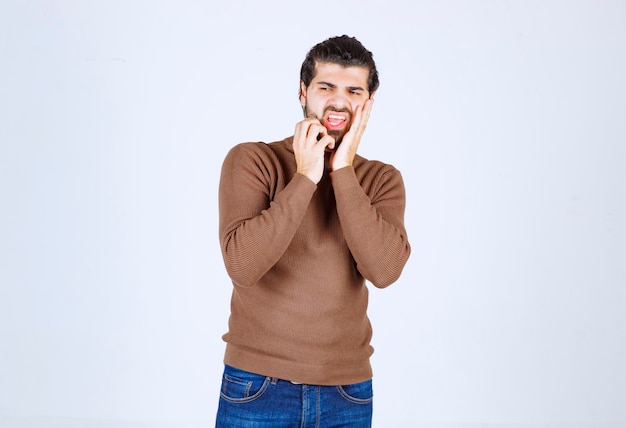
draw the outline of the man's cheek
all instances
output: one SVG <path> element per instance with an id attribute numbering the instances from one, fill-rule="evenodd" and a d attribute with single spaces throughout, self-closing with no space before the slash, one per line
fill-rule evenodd
<path id="1" fill-rule="evenodd" d="M 348 124 L 345 129 L 346 132 L 349 132 L 354 123 L 354 117 L 351 117 L 351 118 Z"/>

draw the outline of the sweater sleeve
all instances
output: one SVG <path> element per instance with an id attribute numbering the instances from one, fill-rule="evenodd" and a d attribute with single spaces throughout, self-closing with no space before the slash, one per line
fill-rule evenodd
<path id="1" fill-rule="evenodd" d="M 291 242 L 305 214 L 307 207 L 316 188 L 315 184 L 303 175 L 296 173 L 282 190 L 278 189 L 277 180 L 288 180 L 288 177 L 281 177 L 282 169 L 269 150 L 263 147 L 264 143 L 245 143 L 234 147 L 227 155 L 222 166 L 219 189 L 219 232 L 222 254 L 226 269 L 234 284 L 246 287 L 252 286 L 276 264 Z"/>
<path id="2" fill-rule="evenodd" d="M 410 246 L 404 224 L 405 198 L 405 190 L 400 171 L 388 165 L 383 165 L 369 189 L 367 194 L 360 184 L 352 167 L 346 167 L 333 172 L 331 176 L 337 204 L 337 210 L 344 236 L 361 274 L 376 287 L 383 288 L 395 282 L 399 277 L 410 255 Z"/>

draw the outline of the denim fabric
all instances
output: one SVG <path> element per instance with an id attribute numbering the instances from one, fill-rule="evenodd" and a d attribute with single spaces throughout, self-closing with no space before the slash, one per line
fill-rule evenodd
<path id="1" fill-rule="evenodd" d="M 216 424 L 216 428 L 367 428 L 371 427 L 373 394 L 371 380 L 351 385 L 333 386 L 324 386 L 297 384 L 287 381 L 255 374 L 234 368 L 226 365 L 223 376 Z"/>

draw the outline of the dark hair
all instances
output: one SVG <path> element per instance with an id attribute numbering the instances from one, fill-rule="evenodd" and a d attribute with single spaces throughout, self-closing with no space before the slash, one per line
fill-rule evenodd
<path id="1" fill-rule="evenodd" d="M 300 78 L 307 88 L 315 75 L 316 62 L 321 62 L 338 64 L 345 67 L 352 66 L 366 67 L 369 71 L 368 90 L 370 94 L 376 91 L 379 85 L 378 74 L 372 53 L 363 46 L 356 38 L 345 35 L 330 38 L 314 46 L 308 53 L 301 67 Z"/>

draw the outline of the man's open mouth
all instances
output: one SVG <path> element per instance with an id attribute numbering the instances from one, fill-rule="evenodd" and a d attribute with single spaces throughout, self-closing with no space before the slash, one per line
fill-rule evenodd
<path id="1" fill-rule="evenodd" d="M 327 115 L 324 125 L 328 130 L 340 129 L 344 127 L 348 120 L 348 115 L 346 114 L 335 113 L 331 113 Z"/>

